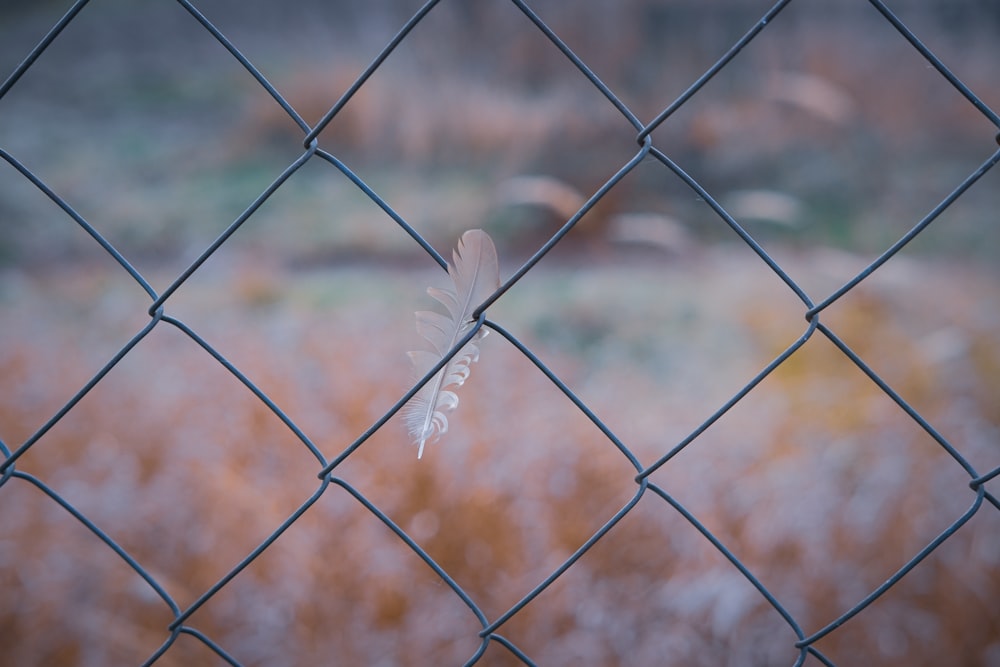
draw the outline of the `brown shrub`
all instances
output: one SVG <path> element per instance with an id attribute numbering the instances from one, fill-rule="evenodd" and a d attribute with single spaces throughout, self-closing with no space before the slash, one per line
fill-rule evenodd
<path id="1" fill-rule="evenodd" d="M 338 480 L 271 546 L 186 621 L 246 664 L 461 664 L 477 651 L 480 623 L 461 599 L 347 490 L 355 488 L 417 541 L 493 622 L 556 569 L 637 493 L 632 466 L 572 404 L 498 335 L 489 337 L 449 431 L 419 462 L 394 418 L 333 472 Z M 962 469 L 819 333 L 737 406 L 649 479 L 692 513 L 755 574 L 809 634 L 831 622 L 878 586 L 967 510 L 974 498 Z M 182 333 L 164 322 L 17 462 L 17 469 L 41 480 L 115 540 L 186 610 L 321 488 L 320 463 L 261 402 Z M 540 664 L 792 664 L 795 634 L 736 568 L 659 496 L 647 490 L 633 510 L 561 577 L 498 630 Z M 172 613 L 150 586 L 66 511 L 26 480 L 12 477 L 3 484 L 0 617 L 11 638 L 2 664 L 139 664 L 167 640 Z M 226 314 L 210 304 L 189 321 L 291 416 L 329 460 L 365 431 L 408 387 L 403 348 L 408 318 L 355 317 L 249 300 L 247 310 Z M 997 464 L 997 379 L 996 325 L 976 306 L 995 293 L 988 285 L 963 275 L 922 290 L 913 286 L 866 287 L 823 315 L 825 321 L 983 471 Z M 997 659 L 1000 514 L 985 505 L 971 521 L 872 606 L 816 644 L 836 664 L 989 665 Z M 551 346 L 543 337 L 533 346 L 626 440 L 647 466 L 718 406 L 682 397 L 693 390 L 626 356 L 595 364 L 594 349 Z M 73 327 L 7 330 L 0 360 L 4 441 L 17 444 L 38 428 L 102 363 L 81 354 Z M 717 317 L 695 313 L 745 343 L 758 368 L 802 332 L 760 295 Z M 158 664 L 214 664 L 211 652 L 198 640 L 182 634 Z M 920 318 L 930 303 L 957 343 L 948 348 Z M 717 275 L 731 295 L 759 289 L 732 271 Z M 689 349 L 692 340 L 647 333 L 654 348 Z M 480 664 L 519 664 L 494 642 Z M 108 350 L 129 336 L 106 325 Z M 583 292 L 559 307 L 585 307 Z M 526 339 L 533 337 L 530 318 L 518 323 Z M 604 331 L 613 338 L 630 332 L 615 325 Z M 723 357 L 700 357 L 703 371 Z"/>

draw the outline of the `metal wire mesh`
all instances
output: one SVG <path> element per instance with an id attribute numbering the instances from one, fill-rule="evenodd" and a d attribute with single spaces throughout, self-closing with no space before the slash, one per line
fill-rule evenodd
<path id="1" fill-rule="evenodd" d="M 635 130 L 635 154 L 517 269 L 479 310 L 476 328 L 450 353 L 454 353 L 483 326 L 507 340 L 581 411 L 634 468 L 634 495 L 618 512 L 603 518 L 600 528 L 502 614 L 491 616 L 422 545 L 356 487 L 338 475 L 338 469 L 384 427 L 428 378 L 424 378 L 354 441 L 330 458 L 257 384 L 188 324 L 171 315 L 171 298 L 205 262 L 225 245 L 268 199 L 310 162 L 325 161 L 341 172 L 443 268 L 447 262 L 418 231 L 338 156 L 321 148 L 322 133 L 419 23 L 440 3 L 432 0 L 418 10 L 317 124 L 311 126 L 238 48 L 188 0 L 177 2 L 247 70 L 303 132 L 302 154 L 163 290 L 158 292 L 127 258 L 61 196 L 9 151 L 0 149 L 1 157 L 76 222 L 149 295 L 148 321 L 74 396 L 20 445 L 0 444 L 3 455 L 0 501 L 16 485 L 34 485 L 89 530 L 141 577 L 151 594 L 170 610 L 172 620 L 163 630 L 163 642 L 143 664 L 153 664 L 168 654 L 181 636 L 193 637 L 230 664 L 240 664 L 241 646 L 225 646 L 192 624 L 192 616 L 263 554 L 332 487 L 341 487 L 403 542 L 475 616 L 480 626 L 478 647 L 465 664 L 479 663 L 491 646 L 500 646 L 524 664 L 535 664 L 533 657 L 503 634 L 507 623 L 563 576 L 646 498 L 657 498 L 662 512 L 676 512 L 694 527 L 766 601 L 794 633 L 798 666 L 811 658 L 829 666 L 835 663 L 816 646 L 822 639 L 867 610 L 980 512 L 1000 509 L 1000 501 L 986 485 L 1000 470 L 977 470 L 956 447 L 824 322 L 823 313 L 891 260 L 1000 161 L 1000 150 L 996 150 L 907 232 L 838 289 L 816 302 L 715 197 L 655 142 L 653 134 L 752 42 L 767 37 L 769 25 L 791 2 L 779 1 L 672 103 L 650 120 L 641 120 L 525 1 L 511 0 L 537 30 L 557 48 Z M 652 160 L 664 165 L 714 211 L 720 221 L 742 240 L 800 301 L 805 322 L 801 335 L 689 434 L 655 460 L 643 460 L 533 350 L 500 322 L 490 318 L 491 308 L 572 232 L 579 221 L 641 163 Z M 650 476 L 673 460 L 811 339 L 824 336 L 842 353 L 843 364 L 853 364 L 966 472 L 968 490 L 954 489 L 954 494 L 968 494 L 968 507 L 925 547 L 907 555 L 906 562 L 880 586 L 857 597 L 855 604 L 824 626 L 808 628 L 696 514 L 686 508 Z M 104 526 L 98 525 L 37 476 L 18 470 L 18 460 L 34 447 L 43 448 L 45 435 L 81 402 L 122 360 L 142 346 L 148 334 L 160 327 L 174 327 L 197 343 L 211 362 L 223 366 L 275 414 L 315 459 L 318 484 L 311 496 L 236 565 L 191 604 L 179 605 L 166 584 L 114 540 Z M 1000 129 L 1000 117 L 956 77 L 882 1 L 870 0 L 871 5 L 941 76 L 941 85 L 953 87 L 992 125 Z M 0 99 L 17 90 L 18 81 L 89 2 L 78 0 L 0 86 Z"/>

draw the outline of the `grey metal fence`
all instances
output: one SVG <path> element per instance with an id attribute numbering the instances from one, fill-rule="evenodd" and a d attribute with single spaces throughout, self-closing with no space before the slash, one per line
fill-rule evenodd
<path id="1" fill-rule="evenodd" d="M 424 548 L 360 491 L 338 475 L 338 469 L 398 412 L 426 378 L 344 449 L 329 458 L 292 419 L 245 374 L 186 323 L 171 315 L 171 296 L 256 213 L 261 206 L 309 161 L 324 160 L 344 174 L 443 268 L 446 260 L 399 214 L 338 156 L 321 148 L 322 133 L 412 31 L 440 2 L 430 0 L 415 13 L 319 122 L 311 127 L 241 51 L 188 0 L 177 1 L 238 60 L 303 132 L 302 152 L 236 220 L 160 293 L 131 263 L 58 193 L 8 151 L 0 147 L 0 156 L 73 219 L 149 295 L 148 322 L 75 395 L 23 443 L 0 443 L 4 459 L 0 467 L 0 507 L 15 485 L 34 485 L 88 529 L 132 568 L 173 616 L 163 631 L 163 643 L 144 663 L 152 665 L 167 654 L 183 634 L 198 640 L 231 665 L 240 664 L 240 646 L 225 646 L 190 623 L 193 614 L 244 571 L 333 486 L 342 487 L 411 549 L 473 613 L 480 624 L 478 648 L 465 664 L 478 663 L 491 645 L 499 645 L 525 664 L 535 664 L 532 657 L 504 635 L 504 625 L 566 573 L 646 497 L 662 499 L 662 512 L 676 512 L 697 529 L 766 600 L 794 632 L 798 666 L 813 658 L 826 665 L 834 664 L 817 646 L 819 641 L 865 611 L 982 511 L 1000 510 L 1000 498 L 987 490 L 987 482 L 1000 474 L 1000 468 L 978 471 L 953 444 L 823 322 L 823 312 L 890 261 L 1000 161 L 1000 149 L 956 184 L 945 198 L 867 266 L 829 295 L 816 302 L 715 197 L 655 142 L 653 134 L 753 41 L 767 38 L 769 23 L 792 3 L 782 0 L 759 17 L 755 24 L 673 102 L 649 120 L 640 119 L 535 12 L 527 1 L 511 0 L 537 30 L 557 48 L 635 130 L 635 154 L 512 274 L 479 309 L 475 329 L 451 351 L 452 355 L 483 326 L 509 341 L 535 366 L 606 436 L 608 445 L 617 449 L 634 468 L 635 495 L 567 558 L 504 613 L 491 617 Z M 643 460 L 521 340 L 489 315 L 491 306 L 498 301 L 574 229 L 577 223 L 642 162 L 652 160 L 664 165 L 714 211 L 720 221 L 745 243 L 800 301 L 805 322 L 801 336 L 686 437 L 655 460 Z M 953 491 L 968 494 L 968 509 L 953 518 L 951 524 L 925 547 L 909 555 L 907 562 L 881 585 L 856 599 L 856 604 L 824 627 L 805 628 L 797 618 L 712 531 L 651 477 L 716 422 L 813 337 L 825 337 L 842 352 L 844 364 L 854 364 L 953 459 L 968 475 L 968 488 Z M 208 359 L 223 366 L 275 414 L 316 459 L 317 490 L 294 513 L 194 602 L 183 607 L 171 595 L 170 588 L 110 537 L 105 527 L 94 522 L 38 477 L 18 469 L 18 460 L 32 448 L 157 327 L 175 327 L 199 344 Z M 993 126 L 1000 129 L 1000 118 L 906 27 L 885 1 L 870 0 L 870 5 L 941 75 L 940 84 L 954 89 Z M 0 98 L 16 91 L 19 80 L 89 2 L 78 0 L 0 86 Z"/>

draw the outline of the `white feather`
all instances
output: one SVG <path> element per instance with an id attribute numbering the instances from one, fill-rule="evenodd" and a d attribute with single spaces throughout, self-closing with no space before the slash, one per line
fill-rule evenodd
<path id="1" fill-rule="evenodd" d="M 499 286 L 499 268 L 495 246 L 487 233 L 479 229 L 465 232 L 453 254 L 453 261 L 447 268 L 454 287 L 444 288 L 428 288 L 428 293 L 447 308 L 448 316 L 432 311 L 416 312 L 416 329 L 431 345 L 433 351 L 422 350 L 409 352 L 415 379 L 421 378 L 437 364 L 462 337 L 466 335 L 474 324 L 472 314 Z M 449 429 L 446 413 L 458 406 L 458 396 L 449 388 L 461 386 L 470 375 L 470 365 L 479 359 L 479 342 L 487 333 L 485 328 L 477 333 L 408 403 L 404 410 L 404 419 L 413 442 L 419 445 L 418 458 L 422 457 L 425 443 L 438 438 Z"/>

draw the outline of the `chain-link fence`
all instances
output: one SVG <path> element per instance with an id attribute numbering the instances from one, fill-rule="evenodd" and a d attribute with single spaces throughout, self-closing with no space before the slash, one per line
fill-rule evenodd
<path id="1" fill-rule="evenodd" d="M 633 485 L 630 497 L 618 511 L 592 518 L 599 521 L 596 530 L 589 530 L 589 537 L 558 555 L 559 563 L 518 593 L 518 600 L 498 613 L 465 586 L 445 559 L 432 555 L 421 536 L 420 522 L 403 521 L 363 491 L 364 484 L 352 483 L 340 471 L 362 452 L 373 436 L 392 430 L 387 425 L 426 379 L 398 398 L 393 405 L 352 442 L 316 444 L 317 429 L 303 426 L 290 416 L 294 411 L 272 399 L 251 375 L 211 344 L 208 336 L 171 313 L 172 298 L 196 273 L 231 240 L 239 237 L 246 223 L 279 191 L 297 178 L 307 165 L 325 161 L 348 179 L 383 211 L 385 224 L 396 225 L 443 268 L 445 259 L 394 206 L 394 203 L 376 193 L 376 190 L 333 149 L 323 149 L 324 130 L 334 123 L 398 47 L 441 3 L 430 0 L 410 18 L 316 124 L 309 124 L 253 64 L 254 53 L 243 52 L 191 2 L 178 0 L 179 4 L 241 64 L 303 134 L 300 153 L 275 180 L 212 242 L 160 291 L 135 267 L 127 252 L 121 252 L 64 197 L 27 166 L 23 157 L 0 147 L 0 157 L 53 202 L 103 249 L 109 262 L 116 262 L 148 296 L 148 321 L 101 368 L 23 442 L 0 442 L 5 459 L 1 467 L 0 502 L 6 516 L 19 515 L 13 490 L 32 485 L 56 506 L 76 519 L 141 578 L 138 584 L 155 606 L 169 610 L 169 622 L 163 624 L 159 645 L 143 664 L 169 661 L 171 653 L 186 642 L 198 642 L 212 652 L 202 654 L 202 660 L 221 659 L 230 664 L 263 660 L 261 649 L 233 645 L 199 626 L 197 612 L 240 579 L 273 548 L 291 527 L 303 519 L 322 497 L 339 488 L 393 533 L 397 548 L 404 544 L 435 575 L 437 600 L 442 588 L 474 615 L 478 627 L 472 632 L 477 646 L 465 658 L 466 663 L 503 663 L 506 660 L 548 665 L 507 631 L 518 616 L 560 582 L 572 588 L 572 572 L 581 570 L 580 563 L 628 518 L 652 507 L 656 513 L 682 517 L 723 557 L 729 570 L 748 582 L 758 596 L 756 603 L 765 602 L 795 636 L 784 648 L 795 654 L 794 664 L 834 664 L 836 658 L 822 649 L 824 639 L 858 617 L 861 624 L 892 588 L 899 586 L 975 518 L 1000 509 L 1000 499 L 986 488 L 988 482 L 1000 473 L 1000 467 L 983 470 L 970 461 L 948 430 L 934 424 L 874 369 L 878 366 L 854 350 L 824 318 L 827 311 L 879 271 L 1000 162 L 1000 152 L 992 142 L 1000 143 L 1000 136 L 983 136 L 991 154 L 975 170 L 954 179 L 949 194 L 921 218 L 911 221 L 911 228 L 838 288 L 816 300 L 797 281 L 797 273 L 778 262 L 708 188 L 688 172 L 669 149 L 657 144 L 655 133 L 669 126 L 675 113 L 696 97 L 725 68 L 739 59 L 745 48 L 757 40 L 768 40 L 771 23 L 793 3 L 782 0 L 766 11 L 678 98 L 650 118 L 642 118 L 628 106 L 528 3 L 512 0 L 512 4 L 527 20 L 522 29 L 542 34 L 603 97 L 620 119 L 634 128 L 635 152 L 621 164 L 603 165 L 615 172 L 564 220 L 558 230 L 537 242 L 526 259 L 478 311 L 477 325 L 470 336 L 483 327 L 505 340 L 542 374 L 602 433 L 607 448 L 616 450 L 630 465 L 628 472 L 619 473 Z M 573 389 L 573 385 L 500 318 L 494 318 L 510 291 L 546 260 L 552 250 L 572 240 L 580 222 L 612 195 L 640 166 L 652 163 L 664 166 L 714 212 L 713 224 L 722 224 L 779 278 L 788 292 L 796 297 L 805 322 L 799 337 L 745 382 L 741 388 L 680 440 L 664 447 L 654 456 L 638 453 L 626 438 Z M 964 470 L 965 478 L 961 486 L 947 489 L 949 497 L 962 497 L 966 508 L 950 517 L 947 526 L 923 546 L 898 555 L 902 564 L 876 588 L 851 591 L 853 602 L 820 626 L 804 620 L 712 526 L 713 522 L 684 505 L 672 492 L 668 483 L 653 480 L 656 473 L 671 466 L 679 456 L 812 340 L 825 339 L 839 350 L 840 364 L 853 365 L 951 459 L 947 464 Z M 285 520 L 274 521 L 269 534 L 194 600 L 182 603 L 175 592 L 178 581 L 169 581 L 114 538 L 115 527 L 94 520 L 70 501 L 66 483 L 49 484 L 42 477 L 20 469 L 19 463 L 29 452 L 45 457 L 48 434 L 109 376 L 121 361 L 141 351 L 152 332 L 174 327 L 200 346 L 206 363 L 221 365 L 256 397 L 314 458 L 312 476 L 320 481 L 313 492 Z M 923 57 L 927 67 L 938 74 L 938 86 L 958 93 L 971 108 L 995 128 L 1000 128 L 1000 117 L 968 87 L 880 0 L 870 0 L 871 8 Z M 95 5 L 86 11 L 100 11 L 99 3 L 78 0 L 0 85 L 0 100 L 18 93 L 18 83 L 89 4 Z M 312 597 L 377 596 L 380 590 L 374 583 L 359 594 L 334 589 L 312 589 L 304 583 Z M 1000 659 L 1000 626 L 995 626 L 992 646 L 979 646 L 983 662 L 956 662 L 955 664 L 986 664 Z M 16 579 L 20 568 L 11 541 L 0 542 L 8 554 L 2 565 L 7 579 Z M 675 644 L 661 646 L 645 660 L 659 660 L 659 664 L 679 664 Z M 114 617 L 96 621 L 92 632 L 100 644 L 122 621 Z M 412 648 L 407 664 L 430 664 L 437 653 L 424 654 Z M 606 664 L 597 655 L 578 655 L 574 664 Z M 715 664 L 753 664 L 752 653 Z M 669 634 L 653 620 L 644 626 L 642 633 Z M 335 524 L 321 528 L 347 540 L 353 539 Z M 902 522 L 910 510 L 903 502 L 893 508 Z M 380 642 L 376 629 L 354 628 L 352 633 L 372 632 L 371 644 Z M 476 561 L 489 579 L 489 559 L 477 561 L 466 553 L 466 560 Z M 451 446 L 446 437 L 437 451 L 447 458 Z M 622 629 L 624 645 L 642 643 Z M 352 659 L 329 656 L 331 664 L 349 664 Z M 996 594 L 995 581 L 969 584 L 988 587 Z M 661 20 L 670 21 L 670 6 L 663 7 Z M 872 324 L 865 335 L 880 336 L 877 325 Z M 275 601 L 258 599 L 253 603 L 268 608 Z M 626 394 L 633 389 L 624 383 L 614 390 Z M 7 643 L 18 644 L 18 633 L 8 634 Z M 437 622 L 433 611 L 426 612 L 428 625 Z M 38 600 L 23 601 L 25 609 L 41 604 Z M 60 656 L 67 665 L 82 657 Z M 302 620 L 288 622 L 289 635 Z M 996 412 L 998 406 L 987 401 L 986 411 Z M 981 303 L 982 308 L 996 310 L 996 303 Z M 607 614 L 597 622 L 614 625 Z M 639 555 L 639 558 L 655 559 L 650 551 Z M 476 389 L 464 389 L 472 401 Z M 348 600 L 348 604 L 365 605 L 363 600 Z M 404 436 L 393 430 L 394 440 L 402 440 Z M 844 505 L 843 513 L 860 511 Z M 961 427 L 949 423 L 949 428 L 961 433 Z M 284 656 L 290 663 L 299 659 L 294 656 Z M 404 457 L 414 453 L 403 446 Z M 57 599 L 44 602 L 57 605 L 63 602 Z M 378 553 L 364 557 L 378 561 Z M 638 556 L 622 556 L 623 563 Z M 481 428 L 503 428 L 499 423 Z M 510 387 L 493 387 L 493 390 L 509 390 Z M 829 558 L 837 558 L 830 546 Z M 6 315 L 4 327 L 12 325 Z M 643 581 L 640 588 L 654 585 Z M 615 616 L 621 609 L 608 610 Z M 137 502 L 133 497 L 123 504 Z"/>

